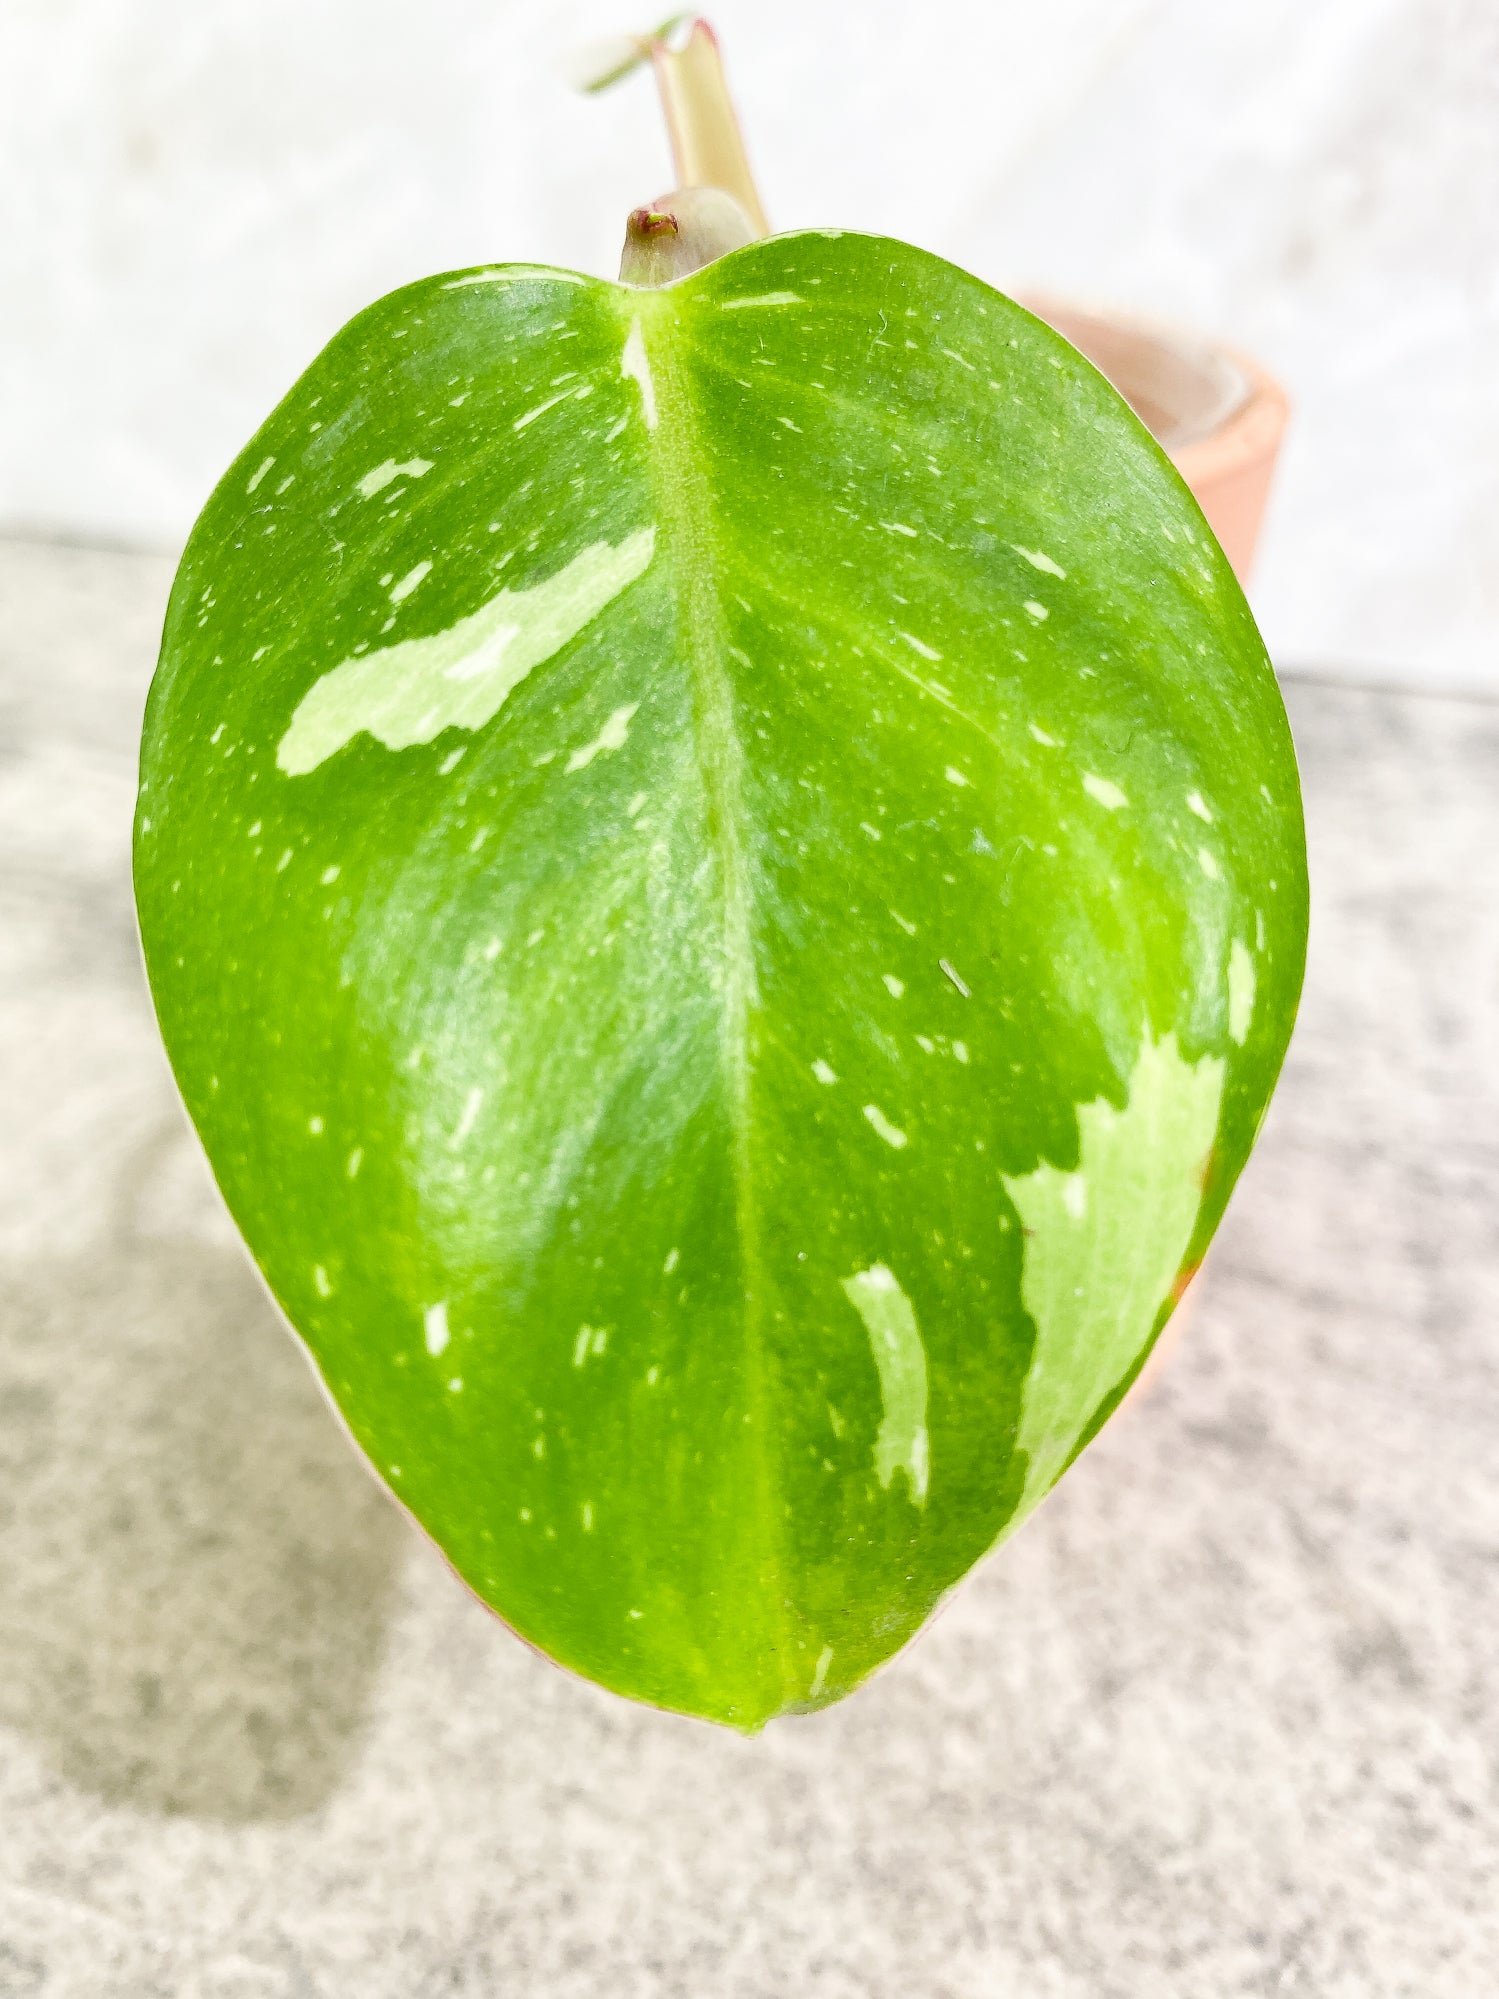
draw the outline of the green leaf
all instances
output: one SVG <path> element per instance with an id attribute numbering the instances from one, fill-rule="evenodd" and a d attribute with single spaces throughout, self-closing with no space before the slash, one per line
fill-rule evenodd
<path id="1" fill-rule="evenodd" d="M 626 1694 L 742 1726 L 839 1697 L 903 1643 L 974 1561 L 1038 1502 L 1118 1398 L 1207 1243 L 1261 1120 L 1287 1042 L 1302 971 L 1307 894 L 1297 776 L 1278 691 L 1242 596 L 1189 495 L 1116 393 L 1058 336 L 980 282 L 907 245 L 812 232 L 756 243 L 659 292 L 515 266 L 420 282 L 359 316 L 301 379 L 213 495 L 182 562 L 146 722 L 135 862 L 142 930 L 161 1026 L 189 1109 L 247 1243 L 372 1463 L 481 1598 L 553 1658 Z"/>

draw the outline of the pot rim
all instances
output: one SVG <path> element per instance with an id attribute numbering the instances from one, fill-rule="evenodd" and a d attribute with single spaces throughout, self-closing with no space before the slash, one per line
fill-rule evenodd
<path id="1" fill-rule="evenodd" d="M 1051 293 L 1027 293 L 1017 300 L 1070 341 L 1069 325 L 1083 332 L 1091 325 L 1106 335 L 1123 336 L 1168 357 L 1200 377 L 1207 406 L 1198 416 L 1173 430 L 1147 426 L 1191 485 L 1204 478 L 1218 478 L 1274 451 L 1289 415 L 1289 398 L 1279 382 L 1242 349 L 1169 321 L 1087 300 L 1070 299 Z M 1124 388 L 1078 341 L 1071 341 L 1124 394 Z"/>

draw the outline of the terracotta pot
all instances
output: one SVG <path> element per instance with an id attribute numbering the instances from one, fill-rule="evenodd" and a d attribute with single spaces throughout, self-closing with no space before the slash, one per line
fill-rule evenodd
<path id="1" fill-rule="evenodd" d="M 1044 298 L 1027 298 L 1022 302 L 1059 331 L 1114 383 L 1177 464 L 1242 583 L 1250 571 L 1289 409 L 1284 390 L 1254 362 L 1237 351 L 1146 320 Z"/>
<path id="2" fill-rule="evenodd" d="M 1059 331 L 1113 382 L 1172 458 L 1201 507 L 1241 583 L 1246 582 L 1253 560 L 1288 414 L 1287 395 L 1273 379 L 1242 353 L 1149 321 L 1043 298 L 1021 301 Z M 1187 1324 L 1199 1293 L 1194 1273 L 1130 1394 L 1138 1394 L 1154 1377 Z"/>

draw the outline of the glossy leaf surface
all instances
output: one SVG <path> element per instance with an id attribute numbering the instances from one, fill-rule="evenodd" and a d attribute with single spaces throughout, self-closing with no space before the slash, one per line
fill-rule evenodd
<path id="1" fill-rule="evenodd" d="M 1280 700 L 1244 600 L 1190 497 L 1122 401 L 1058 336 L 974 279 L 906 245 L 851 235 L 800 234 L 755 244 L 660 292 L 517 266 L 424 281 L 375 305 L 339 336 L 270 419 L 208 504 L 181 567 L 147 719 L 135 868 L 152 991 L 185 1099 L 247 1242 L 370 1459 L 482 1598 L 553 1657 L 625 1693 L 743 1726 L 838 1697 L 901 1644 L 977 1557 L 1036 1504 L 1119 1397 L 1210 1235 L 1262 1117 L 1287 1041 L 1304 959 L 1305 877 L 1297 778 Z"/>

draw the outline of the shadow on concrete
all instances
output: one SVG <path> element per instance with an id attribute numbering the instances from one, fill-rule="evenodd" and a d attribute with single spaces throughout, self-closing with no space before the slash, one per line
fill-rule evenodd
<path id="1" fill-rule="evenodd" d="M 189 1174 L 202 1172 L 179 1118 L 130 1163 L 118 1223 L 97 1255 L 0 1270 L 0 1721 L 32 1738 L 63 1776 L 116 1805 L 232 1821 L 285 1818 L 314 1809 L 333 1792 L 356 1754 L 408 1528 L 362 1467 L 237 1245 L 142 1226 L 139 1190 L 160 1181 L 165 1153 Z"/>

